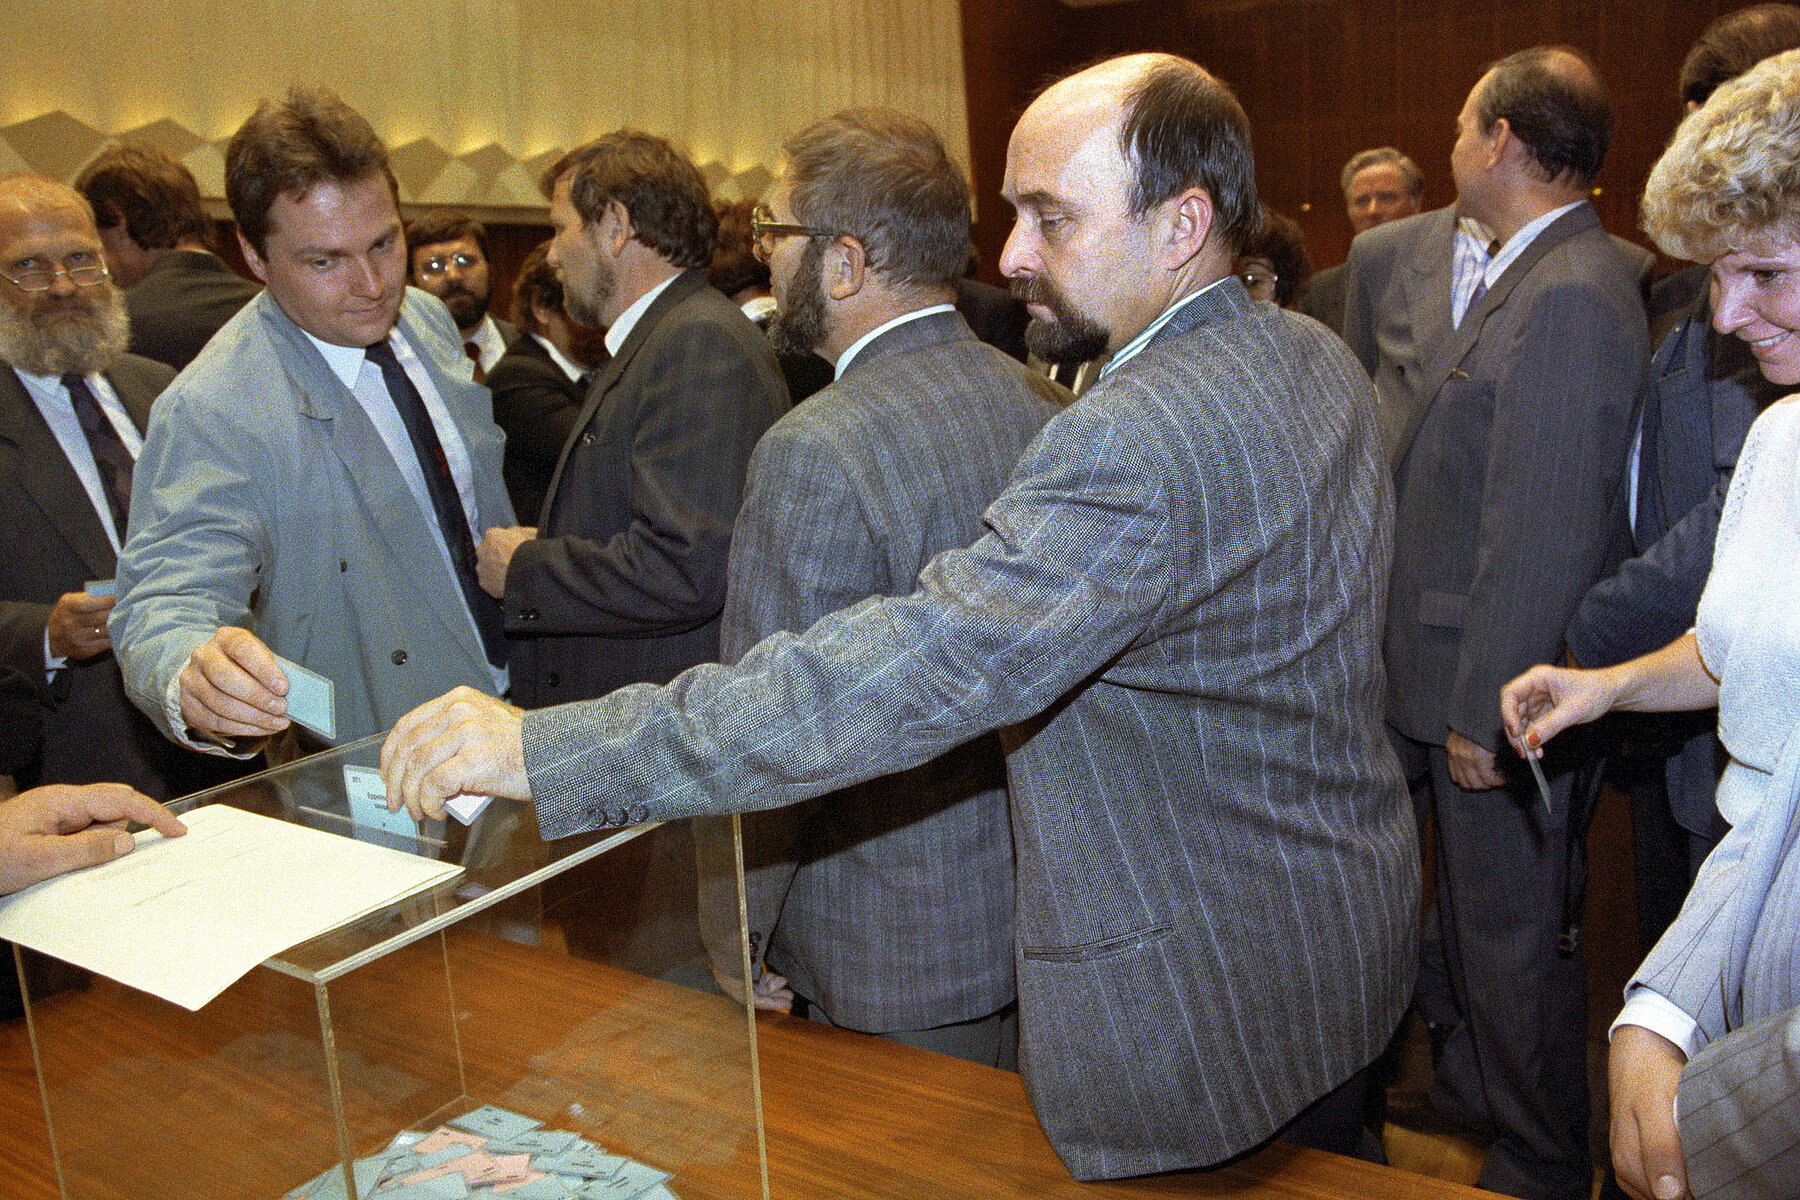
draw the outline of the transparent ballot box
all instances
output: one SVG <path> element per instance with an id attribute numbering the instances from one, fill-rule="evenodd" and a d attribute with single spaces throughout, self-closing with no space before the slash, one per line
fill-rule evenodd
<path id="1" fill-rule="evenodd" d="M 453 877 L 271 957 L 195 1012 L 99 975 L 42 984 L 61 965 L 15 948 L 51 1155 L 40 1194 L 74 1200 L 404 1196 L 469 1195 L 744 1200 L 767 1195 L 751 1010 L 742 1002 L 566 954 L 556 923 L 543 921 L 543 885 L 578 869 L 592 871 L 654 824 L 547 842 L 539 837 L 531 805 L 494 799 L 468 826 L 454 820 L 387 829 L 351 796 L 379 764 L 380 737 L 311 756 L 170 805 L 180 815 L 219 804 L 461 866 Z M 715 882 L 721 893 L 742 895 L 741 855 Z M 441 1147 L 485 1137 L 478 1159 Z M 407 1143 L 448 1125 L 421 1153 Z M 747 962 L 741 906 L 736 937 Z"/>

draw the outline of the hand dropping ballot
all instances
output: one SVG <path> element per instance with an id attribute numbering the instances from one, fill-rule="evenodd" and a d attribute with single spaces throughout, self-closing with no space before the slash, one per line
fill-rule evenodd
<path id="1" fill-rule="evenodd" d="M 347 765 L 343 768 L 346 793 L 349 800 L 353 820 L 356 824 L 385 830 L 403 836 L 410 837 L 418 835 L 418 826 L 404 808 L 388 811 L 385 788 L 378 771 Z M 446 802 L 445 809 L 465 825 L 471 824 L 492 800 L 491 796 L 459 795 Z"/>
<path id="2" fill-rule="evenodd" d="M 330 741 L 336 740 L 335 686 L 332 680 L 282 657 L 275 656 L 276 662 L 286 677 L 289 687 L 286 697 L 286 714 L 289 719 Z"/>

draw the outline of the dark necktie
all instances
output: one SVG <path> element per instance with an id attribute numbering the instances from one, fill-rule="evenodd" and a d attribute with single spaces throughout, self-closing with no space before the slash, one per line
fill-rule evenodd
<path id="1" fill-rule="evenodd" d="M 481 360 L 481 351 L 479 345 L 472 340 L 464 342 L 465 353 L 472 363 L 473 377 L 476 383 L 485 383 L 485 373 Z"/>
<path id="2" fill-rule="evenodd" d="M 479 588 L 474 541 L 444 450 L 422 398 L 397 359 L 390 343 L 384 340 L 367 347 L 367 358 L 380 369 L 388 392 L 405 425 L 420 466 L 444 542 L 449 552 L 489 661 L 497 666 L 505 664 L 507 647 L 504 635 L 504 617 L 501 605 Z"/>
<path id="3" fill-rule="evenodd" d="M 134 467 L 134 459 L 111 423 L 105 415 L 84 377 L 76 372 L 61 376 L 61 381 L 68 390 L 74 411 L 89 445 L 105 491 L 117 535 L 122 542 L 126 536 Z"/>

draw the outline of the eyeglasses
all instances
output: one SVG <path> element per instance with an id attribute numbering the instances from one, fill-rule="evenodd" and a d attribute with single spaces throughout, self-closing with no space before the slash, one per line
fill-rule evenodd
<path id="1" fill-rule="evenodd" d="M 46 291 L 53 287 L 56 277 L 65 276 L 77 287 L 93 287 L 110 277 L 103 259 L 71 265 L 75 259 L 89 257 L 84 254 L 76 254 L 65 260 L 61 267 L 30 267 L 15 274 L 0 272 L 0 278 L 5 278 L 23 292 L 32 293 Z"/>
<path id="2" fill-rule="evenodd" d="M 832 229 L 795 224 L 775 222 L 769 209 L 760 205 L 753 210 L 751 226 L 753 238 L 753 248 L 758 259 L 766 263 L 772 254 L 775 239 L 780 237 L 801 236 L 812 238 L 827 238 L 841 236 L 840 232 Z"/>
<path id="3" fill-rule="evenodd" d="M 428 258 L 416 267 L 418 274 L 425 276 L 434 276 L 443 274 L 453 262 L 461 270 L 466 272 L 481 264 L 484 260 L 480 256 L 464 252 L 458 252 L 450 255 L 438 255 Z"/>

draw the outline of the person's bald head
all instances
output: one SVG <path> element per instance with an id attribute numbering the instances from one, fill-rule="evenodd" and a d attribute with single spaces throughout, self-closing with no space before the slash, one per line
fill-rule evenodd
<path id="1" fill-rule="evenodd" d="M 1521 51 L 1495 63 L 1473 89 L 1468 106 L 1478 132 L 1489 135 L 1501 119 L 1525 147 L 1545 180 L 1586 188 L 1604 164 L 1614 121 L 1607 91 L 1593 63 L 1579 51 L 1563 46 L 1540 46 Z"/>
<path id="2" fill-rule="evenodd" d="M 1172 305 L 1229 274 L 1238 249 L 1259 226 L 1247 120 L 1227 88 L 1195 64 L 1171 55 L 1152 54 L 1109 60 L 1051 85 L 1023 114 L 1009 142 L 1003 193 L 1018 214 L 999 264 L 1033 318 L 1026 332 L 1027 347 L 1048 362 L 1079 362 L 1126 345 Z"/>
<path id="3" fill-rule="evenodd" d="M 1215 234 L 1232 255 L 1261 228 L 1247 116 L 1227 86 L 1196 63 L 1167 53 L 1142 53 L 1112 58 L 1063 79 L 1044 91 L 1020 119 L 1013 138 L 1032 136 L 1059 139 L 1073 151 L 1080 144 L 1097 153 L 1109 139 L 1128 174 L 1130 212 L 1139 217 L 1187 188 L 1199 187 L 1209 195 L 1214 212 Z"/>

